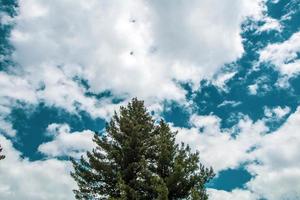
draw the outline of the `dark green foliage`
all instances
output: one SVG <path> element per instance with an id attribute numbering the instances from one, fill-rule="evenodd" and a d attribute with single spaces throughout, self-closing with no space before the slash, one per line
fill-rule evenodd
<path id="1" fill-rule="evenodd" d="M 0 160 L 4 159 L 6 157 L 4 155 L 0 155 Z M 2 152 L 2 148 L 0 144 L 0 154 Z"/>
<path id="2" fill-rule="evenodd" d="M 214 176 L 212 169 L 208 169 L 199 163 L 199 153 L 192 153 L 189 147 L 183 144 L 179 145 L 175 143 L 176 132 L 172 132 L 167 124 L 163 120 L 156 126 L 150 114 L 145 109 L 143 101 L 134 99 L 125 107 L 121 107 L 119 116 L 116 112 L 106 127 L 106 134 L 100 137 L 95 133 L 94 141 L 97 147 L 91 152 L 87 152 L 87 158 L 82 158 L 78 161 L 71 159 L 74 167 L 74 172 L 70 173 L 78 185 L 79 189 L 74 191 L 76 199 L 99 199 L 122 200 L 141 200 L 156 199 L 160 200 L 175 199 L 207 199 L 204 184 Z"/>
<path id="3" fill-rule="evenodd" d="M 212 168 L 209 169 L 204 167 L 199 160 L 199 152 L 191 153 L 191 150 L 189 146 L 182 143 L 181 145 L 176 144 L 175 141 L 176 132 L 172 132 L 167 124 L 162 120 L 157 128 L 157 137 L 156 148 L 157 156 L 156 160 L 157 164 L 156 174 L 163 179 L 163 181 L 168 189 L 168 199 L 184 199 L 188 198 L 197 199 L 207 199 L 207 195 L 205 189 L 205 185 L 214 175 Z M 196 196 L 200 198 L 192 198 Z"/>

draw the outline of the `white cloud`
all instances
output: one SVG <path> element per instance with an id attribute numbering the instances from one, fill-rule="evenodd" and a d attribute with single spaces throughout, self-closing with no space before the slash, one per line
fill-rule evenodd
<path id="1" fill-rule="evenodd" d="M 281 21 L 275 20 L 277 19 L 271 18 L 266 16 L 265 18 L 264 16 L 263 22 L 264 20 L 264 24 L 257 29 L 257 32 L 269 31 L 274 30 L 281 32 L 282 30 L 282 26 L 280 22 Z"/>
<path id="2" fill-rule="evenodd" d="M 10 141 L 1 135 L 0 136 L 0 143 L 3 148 L 3 153 L 7 157 L 3 160 L 1 160 L 0 167 L 0 199 L 11 200 L 20 199 L 43 200 L 47 200 L 58 199 L 56 200 L 74 199 L 74 196 L 71 190 L 76 188 L 76 184 L 69 175 L 71 167 L 70 163 L 65 161 L 60 161 L 55 159 L 51 159 L 40 161 L 30 161 L 26 159 L 22 159 L 20 156 L 20 152 L 14 149 Z"/>
<path id="3" fill-rule="evenodd" d="M 219 69 L 225 63 L 231 62 L 241 56 L 243 52 L 242 39 L 240 35 L 240 26 L 242 21 L 248 16 L 257 16 L 263 10 L 258 1 L 237 1 L 233 0 L 218 2 L 220 1 L 192 1 L 186 2 L 179 0 L 174 2 L 164 1 L 151 1 L 150 7 L 154 8 L 155 14 L 152 16 L 154 45 L 158 48 L 158 55 L 172 65 L 172 61 L 175 65 L 175 77 L 179 79 L 190 79 L 196 81 L 203 77 L 211 75 Z M 229 13 L 228 10 L 234 11 Z"/>
<path id="4" fill-rule="evenodd" d="M 0 89 L 1 87 L 0 94 L 0 100 L 7 98 L 12 99 L 16 99 L 30 103 L 36 103 L 36 97 L 32 87 L 29 81 L 25 80 L 21 77 L 13 75 L 10 75 L 4 72 L 0 72 Z"/>
<path id="5" fill-rule="evenodd" d="M 82 155 L 88 150 L 92 150 L 93 146 L 94 148 L 93 137 L 94 133 L 93 132 L 89 130 L 85 130 L 81 132 L 70 132 L 70 127 L 66 124 L 50 124 L 47 129 L 48 133 L 54 137 L 52 141 L 41 144 L 38 148 L 38 151 L 50 157 L 63 156 L 71 156 L 77 158 L 78 158 Z"/>
<path id="6" fill-rule="evenodd" d="M 281 43 L 277 43 L 268 45 L 267 47 L 260 52 L 260 62 L 269 62 L 273 64 L 283 75 L 292 76 L 299 73 L 300 71 L 300 60 L 297 55 L 300 51 L 300 32 L 296 32 L 287 40 Z"/>
<path id="7" fill-rule="evenodd" d="M 231 72 L 227 73 L 221 73 L 211 82 L 219 88 L 225 91 L 227 90 L 226 85 L 226 83 L 237 73 L 235 72 Z"/>
<path id="8" fill-rule="evenodd" d="M 248 86 L 249 92 L 249 94 L 254 95 L 258 94 L 257 93 L 258 88 L 258 84 L 256 83 Z"/>
<path id="9" fill-rule="evenodd" d="M 142 97 L 148 97 L 148 91 L 154 92 L 158 86 L 151 83 L 160 83 L 160 90 L 155 91 L 156 96 L 166 95 L 176 99 L 183 97 L 183 93 L 167 76 L 167 69 L 156 62 L 157 59 L 149 53 L 151 38 L 149 34 L 147 16 L 149 19 L 147 8 L 142 1 L 132 3 L 115 1 L 108 4 L 103 1 L 60 1 L 44 2 L 31 0 L 32 1 L 20 1 L 20 14 L 16 19 L 17 25 L 13 31 L 11 40 L 16 49 L 14 56 L 16 61 L 31 74 L 35 75 L 38 73 L 43 76 L 51 76 L 51 71 L 56 65 L 60 65 L 65 76 L 71 78 L 74 76 L 78 76 L 88 80 L 94 92 L 100 92 L 106 90 L 112 90 L 119 94 L 125 94 L 129 92 L 132 96 L 138 94 Z M 129 22 L 132 18 L 136 19 L 136 23 Z M 37 15 L 34 10 L 39 10 Z M 46 10 L 42 14 L 40 10 Z M 37 81 L 43 81 L 36 77 Z M 35 7 L 41 8 L 43 9 L 35 9 Z M 59 11 L 60 16 L 56 15 Z M 31 47 L 34 42 L 34 48 Z M 133 51 L 133 55 L 129 54 Z"/>
<path id="10" fill-rule="evenodd" d="M 257 160 L 257 162 L 249 165 L 248 170 L 256 177 L 247 183 L 247 187 L 256 193 L 268 199 L 276 200 L 283 199 L 299 199 L 300 195 L 300 172 L 299 168 L 300 162 L 300 136 L 298 133 L 300 126 L 300 108 L 298 108 L 296 112 L 290 116 L 282 127 L 272 134 L 265 135 L 259 144 L 259 148 L 253 152 L 253 158 Z"/>
<path id="11" fill-rule="evenodd" d="M 2 118 L 4 116 L 1 116 L 0 119 L 0 133 L 1 131 L 6 135 L 11 136 L 15 136 L 16 134 L 16 129 L 15 131 L 11 123 L 4 119 L 6 117 Z"/>
<path id="12" fill-rule="evenodd" d="M 271 0 L 272 3 L 276 4 L 281 0 Z"/>
<path id="13" fill-rule="evenodd" d="M 16 106 L 16 100 L 25 102 L 30 104 L 37 103 L 37 99 L 32 87 L 29 81 L 18 76 L 5 73 L 6 72 L 0 72 L 0 126 L 0 130 L 7 135 L 12 136 L 16 135 L 16 131 L 13 129 L 12 124 L 5 118 L 11 113 L 11 109 L 15 104 Z"/>
<path id="14" fill-rule="evenodd" d="M 270 78 L 266 76 L 262 76 L 258 78 L 257 78 L 254 83 L 254 84 L 249 85 L 248 87 L 248 91 L 250 95 L 263 95 L 268 92 L 271 91 L 270 80 L 269 80 Z"/>
<path id="15" fill-rule="evenodd" d="M 234 191 L 229 192 L 221 190 L 212 189 L 208 189 L 209 199 L 212 200 L 256 200 L 257 198 L 257 196 L 249 191 L 248 190 L 236 189 L 232 190 Z"/>
<path id="16" fill-rule="evenodd" d="M 36 90 L 36 96 L 42 101 L 46 102 L 48 105 L 53 106 L 61 107 L 65 109 L 70 112 L 75 113 L 79 110 L 84 110 L 90 114 L 93 117 L 109 118 L 114 109 L 115 109 L 120 105 L 113 105 L 111 98 L 104 98 L 99 100 L 94 97 L 89 97 L 85 95 L 86 89 L 71 78 L 71 74 L 70 76 L 64 71 L 60 68 L 56 67 L 50 67 L 47 65 L 40 68 L 41 72 L 40 77 L 42 79 L 37 79 L 34 81 L 42 81 L 42 86 L 40 86 L 41 82 L 37 83 L 40 87 L 44 86 L 44 89 Z M 71 68 L 73 66 L 67 66 Z"/>
<path id="17" fill-rule="evenodd" d="M 14 20 L 15 25 L 10 39 L 15 49 L 13 56 L 14 60 L 20 64 L 23 73 L 21 79 L 30 80 L 31 86 L 36 93 L 37 98 L 51 105 L 62 107 L 73 113 L 77 109 L 86 110 L 94 116 L 107 117 L 112 109 L 110 100 L 98 104 L 95 99 L 84 95 L 85 89 L 73 80 L 74 76 L 84 78 L 90 84 L 92 92 L 101 92 L 107 90 L 112 90 L 113 94 L 128 97 L 137 96 L 153 103 L 167 99 L 182 101 L 185 97 L 185 91 L 177 85 L 176 81 L 190 81 L 196 85 L 204 77 L 210 77 L 226 63 L 232 62 L 241 56 L 243 52 L 242 39 L 240 35 L 241 24 L 246 17 L 261 18 L 264 7 L 261 0 L 246 0 L 206 1 L 197 1 L 187 2 L 179 0 L 175 2 L 163 1 L 109 1 L 83 1 L 57 0 L 51 1 L 19 0 L 19 14 Z"/>
<path id="18" fill-rule="evenodd" d="M 246 117 L 239 122 L 233 129 L 227 130 L 220 130 L 220 119 L 215 116 L 209 115 L 211 116 L 192 116 L 191 119 L 192 129 L 173 127 L 179 131 L 177 138 L 178 141 L 182 141 L 190 145 L 195 150 L 200 151 L 200 157 L 202 162 L 208 166 L 212 166 L 216 172 L 217 172 L 231 168 L 235 168 L 247 161 L 251 160 L 250 150 L 255 147 L 263 135 L 268 130 L 263 121 L 252 122 L 249 118 Z M 236 136 L 231 134 L 237 131 Z"/>
<path id="19" fill-rule="evenodd" d="M 279 118 L 280 119 L 285 116 L 290 112 L 290 108 L 289 107 L 285 107 L 283 108 L 279 106 L 272 109 L 267 107 L 264 108 L 264 112 L 265 116 L 270 118 L 275 117 L 277 119 Z"/>
<path id="20" fill-rule="evenodd" d="M 226 100 L 224 101 L 216 107 L 221 107 L 231 105 L 229 106 L 235 107 L 241 104 L 243 104 L 239 101 L 230 101 Z"/>

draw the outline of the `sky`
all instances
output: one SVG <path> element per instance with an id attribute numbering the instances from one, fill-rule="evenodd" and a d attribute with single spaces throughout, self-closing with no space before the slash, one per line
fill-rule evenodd
<path id="1" fill-rule="evenodd" d="M 213 167 L 217 175 L 207 186 L 210 200 L 300 200 L 300 0 L 176 0 L 172 1 L 162 0 L 88 0 L 0 0 L 0 143 L 7 158 L 0 162 L 0 199 L 60 200 L 75 199 L 71 189 L 76 189 L 76 184 L 69 174 L 73 168 L 67 158 L 71 156 L 77 158 L 93 148 L 92 137 L 94 131 L 104 132 L 105 123 L 109 121 L 114 111 L 135 97 L 145 101 L 146 106 L 155 119 L 164 118 L 178 134 L 176 140 L 190 145 L 194 151 L 199 151 L 202 164 Z"/>

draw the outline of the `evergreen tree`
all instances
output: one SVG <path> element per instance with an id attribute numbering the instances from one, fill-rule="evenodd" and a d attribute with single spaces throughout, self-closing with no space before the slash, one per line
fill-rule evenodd
<path id="1" fill-rule="evenodd" d="M 106 134 L 100 137 L 95 134 L 94 141 L 97 146 L 92 152 L 87 152 L 87 161 L 83 158 L 78 162 L 72 160 L 75 171 L 71 174 L 78 184 L 79 190 L 74 191 L 77 199 L 153 199 L 153 194 L 152 189 L 148 184 L 151 180 L 151 173 L 148 169 L 149 160 L 153 160 L 154 154 L 153 148 L 154 144 L 154 122 L 149 114 L 146 110 L 142 101 L 138 101 L 137 99 L 133 99 L 126 107 L 120 107 L 120 115 L 115 113 L 110 122 L 106 127 Z"/>
<path id="2" fill-rule="evenodd" d="M 143 101 L 140 101 L 135 98 L 125 107 L 120 107 L 120 114 L 115 113 L 111 120 L 106 127 L 106 133 L 101 136 L 95 135 L 94 140 L 96 147 L 84 157 L 78 161 L 71 159 L 75 170 L 70 174 L 78 184 L 78 190 L 74 190 L 76 199 L 97 199 L 120 200 L 147 200 L 155 199 L 159 200 L 176 199 L 207 199 L 204 184 L 213 177 L 213 173 L 212 169 L 208 169 L 199 163 L 199 153 L 192 153 L 189 147 L 182 144 L 181 146 L 175 143 L 176 132 L 172 132 L 167 124 L 163 121 L 156 125 L 144 106 Z"/>
<path id="3" fill-rule="evenodd" d="M 156 136 L 157 137 L 156 144 L 156 151 L 157 155 L 156 160 L 157 165 L 156 172 L 157 175 L 162 178 L 166 186 L 168 193 L 168 199 L 197 199 L 204 200 L 208 198 L 205 189 L 205 185 L 208 181 L 214 177 L 214 173 L 212 168 L 206 168 L 200 163 L 199 158 L 199 152 L 192 153 L 190 147 L 182 143 L 179 145 L 175 143 L 175 139 L 177 132 L 172 132 L 168 124 L 167 124 L 162 120 L 156 128 L 158 133 Z"/>
<path id="4" fill-rule="evenodd" d="M 0 155 L 0 160 L 4 159 L 6 157 L 4 155 Z M 2 152 L 2 148 L 0 144 L 0 154 Z"/>

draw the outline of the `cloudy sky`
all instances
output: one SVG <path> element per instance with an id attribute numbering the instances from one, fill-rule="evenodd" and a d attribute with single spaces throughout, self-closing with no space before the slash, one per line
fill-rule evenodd
<path id="1" fill-rule="evenodd" d="M 145 100 L 145 104 L 157 119 L 162 117 L 168 121 L 174 130 L 179 130 L 177 141 L 184 141 L 200 152 L 202 162 L 215 169 L 217 177 L 207 185 L 211 200 L 254 200 L 258 199 L 279 200 L 300 200 L 300 0 L 139 0 L 134 1 L 114 0 L 1 0 L 0 7 L 0 142 L 7 159 L 0 161 L 0 199 L 60 200 L 74 199 L 72 192 L 76 185 L 69 175 L 72 166 L 65 158 L 69 156 L 78 157 L 93 147 L 91 140 L 93 131 L 103 132 L 105 122 L 109 120 L 112 112 L 128 102 L 133 96 Z"/>

